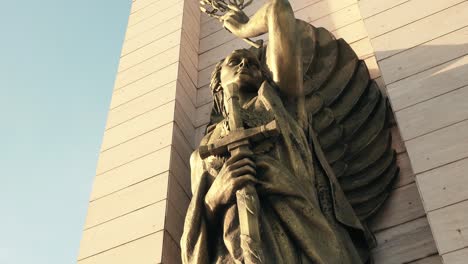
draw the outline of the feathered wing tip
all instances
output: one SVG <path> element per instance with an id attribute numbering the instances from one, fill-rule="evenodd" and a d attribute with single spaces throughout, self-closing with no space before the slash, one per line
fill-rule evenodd
<path id="1" fill-rule="evenodd" d="M 357 215 L 362 221 L 367 219 L 376 213 L 388 197 L 392 186 L 399 172 L 396 162 L 396 155 L 391 146 L 391 136 L 389 126 L 388 112 L 389 106 L 376 83 L 370 79 L 366 64 L 358 58 L 350 46 L 342 39 L 337 40 L 325 28 L 314 28 L 316 40 L 314 49 L 315 53 L 313 62 L 308 68 L 305 78 L 306 106 L 314 130 L 317 135 L 318 141 L 335 173 L 341 186 Z"/>

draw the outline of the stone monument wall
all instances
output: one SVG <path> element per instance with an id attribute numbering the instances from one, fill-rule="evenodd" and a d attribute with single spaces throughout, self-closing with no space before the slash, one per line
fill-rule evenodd
<path id="1" fill-rule="evenodd" d="M 466 263 L 468 258 L 468 176 L 467 172 L 468 166 L 468 82 L 468 22 L 466 18 L 468 11 L 468 2 L 458 0 L 443 0 L 429 1 L 413 0 L 409 1 L 393 0 L 361 0 L 360 5 L 365 24 L 386 84 L 395 115 L 401 131 L 402 139 L 406 146 L 423 202 L 439 253 L 446 264 L 459 264 Z"/>
<path id="2" fill-rule="evenodd" d="M 136 263 L 140 264 L 169 263 L 180 263 L 179 242 L 183 227 L 183 220 L 190 196 L 189 157 L 194 147 L 194 129 L 197 74 L 200 12 L 196 1 L 162 0 L 138 0 L 133 1 L 111 103 L 99 158 L 78 258 L 78 264 L 110 263 L 115 264 Z"/>
<path id="3" fill-rule="evenodd" d="M 78 259 L 79 264 L 112 263 L 180 263 L 179 240 L 182 232 L 184 216 L 190 197 L 189 155 L 203 136 L 211 108 L 211 98 L 208 84 L 213 66 L 233 50 L 248 46 L 244 41 L 236 39 L 221 27 L 217 21 L 199 13 L 197 0 L 134 0 L 132 7 L 109 112 Z M 394 147 L 398 153 L 398 162 L 401 169 L 400 177 L 389 200 L 370 224 L 380 245 L 372 252 L 377 264 L 403 263 L 442 264 L 440 253 L 447 264 L 463 263 L 468 254 L 466 232 L 468 225 L 467 161 L 468 153 L 468 106 L 467 99 L 468 69 L 467 20 L 462 17 L 468 10 L 467 1 L 455 0 L 290 0 L 296 16 L 317 26 L 325 27 L 338 38 L 344 38 L 367 64 L 372 77 L 389 96 L 396 117 L 393 129 Z M 265 0 L 257 0 L 245 10 L 250 16 Z"/>

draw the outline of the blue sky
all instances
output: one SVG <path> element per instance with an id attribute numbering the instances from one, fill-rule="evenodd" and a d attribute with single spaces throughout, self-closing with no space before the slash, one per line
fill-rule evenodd
<path id="1" fill-rule="evenodd" d="M 0 0 L 1 13 L 0 20 L 0 118 L 0 264 L 60 264 L 75 263 L 79 245 L 104 127 L 130 7 L 131 0 L 72 1 L 68 0 L 16 0 L 12 1 Z"/>

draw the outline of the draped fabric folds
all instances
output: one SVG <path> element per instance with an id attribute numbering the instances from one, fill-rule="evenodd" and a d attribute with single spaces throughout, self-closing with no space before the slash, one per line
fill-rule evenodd
<path id="1" fill-rule="evenodd" d="M 281 134 L 274 140 L 270 140 L 270 146 L 260 143 L 252 148 L 255 154 L 254 161 L 257 166 L 257 178 L 261 181 L 256 186 L 260 201 L 261 212 L 260 219 L 262 246 L 265 257 L 264 263 L 295 263 L 340 264 L 366 263 L 368 257 L 366 253 L 372 241 L 368 233 L 354 213 L 325 158 L 322 153 L 311 127 L 303 128 L 289 115 L 276 91 L 265 81 L 258 93 L 249 105 L 247 111 L 254 113 L 268 112 L 278 123 Z M 223 157 L 213 157 L 202 160 L 195 151 L 191 158 L 192 174 L 192 188 L 193 196 L 186 216 L 184 233 L 181 241 L 182 259 L 184 263 L 242 263 L 242 254 L 240 248 L 237 206 L 233 204 L 223 210 L 222 216 L 211 220 L 206 216 L 204 198 L 219 170 Z M 221 121 L 202 139 L 202 144 L 206 144 L 227 132 Z"/>

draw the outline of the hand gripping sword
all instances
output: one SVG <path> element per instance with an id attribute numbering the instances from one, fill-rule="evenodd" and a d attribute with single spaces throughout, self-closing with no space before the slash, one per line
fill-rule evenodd
<path id="1" fill-rule="evenodd" d="M 230 131 L 226 136 L 208 145 L 200 146 L 199 151 L 201 158 L 205 158 L 211 155 L 220 155 L 229 150 L 231 156 L 244 154 L 248 155 L 252 154 L 250 143 L 274 136 L 279 134 L 279 130 L 275 120 L 265 125 L 259 127 L 244 129 L 241 113 L 241 107 L 239 101 L 239 93 L 237 85 L 231 83 L 225 90 L 227 100 L 225 104 L 228 115 L 228 120 Z M 236 192 L 237 205 L 238 209 L 240 230 L 240 242 L 244 258 L 244 264 L 258 264 L 263 263 L 263 254 L 261 244 L 259 217 L 260 210 L 259 199 L 255 188 L 253 184 L 248 184 Z"/>

